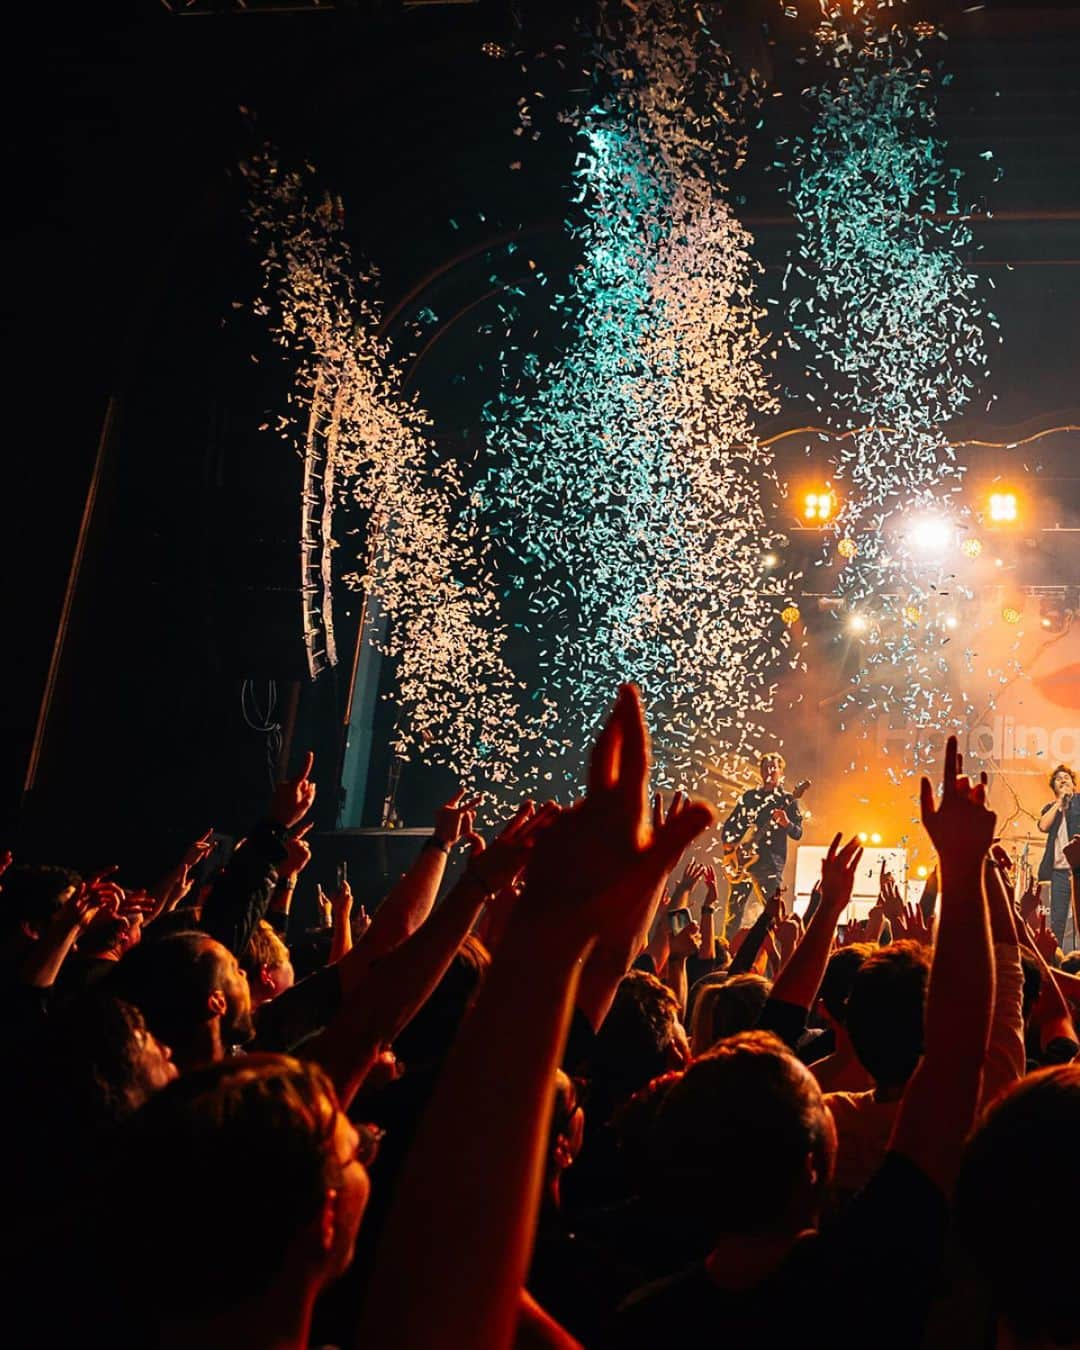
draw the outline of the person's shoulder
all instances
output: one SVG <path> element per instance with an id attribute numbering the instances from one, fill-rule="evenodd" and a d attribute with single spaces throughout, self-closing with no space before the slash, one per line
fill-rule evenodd
<path id="1" fill-rule="evenodd" d="M 824 1093 L 824 1102 L 834 1113 L 841 1112 L 849 1114 L 864 1112 L 874 1103 L 875 1092 L 871 1089 L 859 1091 L 840 1090 Z"/>
<path id="2" fill-rule="evenodd" d="M 702 1263 L 645 1284 L 632 1291 L 623 1301 L 618 1310 L 619 1325 L 637 1325 L 659 1323 L 669 1325 L 674 1309 L 680 1317 L 690 1314 L 704 1301 L 710 1301 L 717 1297 L 717 1292 Z"/>

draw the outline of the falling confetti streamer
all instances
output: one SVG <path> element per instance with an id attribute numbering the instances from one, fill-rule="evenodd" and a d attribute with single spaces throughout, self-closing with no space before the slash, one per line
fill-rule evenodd
<path id="1" fill-rule="evenodd" d="M 338 492 L 353 502 L 364 520 L 364 554 L 345 581 L 377 599 L 389 622 L 383 652 L 395 661 L 398 716 L 392 750 L 403 759 L 417 755 L 450 766 L 463 781 L 481 786 L 508 782 L 517 756 L 517 689 L 501 654 L 504 640 L 485 544 L 473 519 L 459 509 L 466 497 L 457 463 L 435 455 L 422 409 L 401 395 L 397 368 L 377 333 L 376 275 L 356 268 L 342 232 L 343 212 L 340 201 L 315 193 L 313 171 L 284 171 L 268 149 L 242 166 L 249 190 L 249 218 L 265 276 L 255 308 L 295 363 L 289 415 L 278 419 L 277 433 L 296 448 L 314 429 L 332 445 Z"/>
<path id="2" fill-rule="evenodd" d="M 696 784 L 706 768 L 758 741 L 771 700 L 774 665 L 791 638 L 780 617 L 792 579 L 770 574 L 761 561 L 768 541 L 763 494 L 773 484 L 771 455 L 754 439 L 753 418 L 772 404 L 763 371 L 749 236 L 730 211 L 725 176 L 742 155 L 743 100 L 753 97 L 698 15 L 672 3 L 646 3 L 617 9 L 598 51 L 592 100 L 571 117 L 580 141 L 573 186 L 579 212 L 570 226 L 582 247 L 582 262 L 557 306 L 568 336 L 562 356 L 529 379 L 512 380 L 487 410 L 489 446 L 495 465 L 482 492 L 483 508 L 506 555 L 505 571 L 528 602 L 549 704 L 558 710 L 558 728 L 539 735 L 537 749 L 567 757 L 562 775 L 573 782 L 581 773 L 580 750 L 620 678 L 639 682 L 653 711 L 654 754 L 664 779 Z"/>
<path id="3" fill-rule="evenodd" d="M 912 727 L 938 731 L 961 726 L 966 712 L 954 695 L 951 664 L 945 655 L 947 563 L 909 534 L 916 521 L 929 521 L 929 532 L 951 530 L 964 512 L 955 500 L 963 475 L 945 431 L 988 377 L 987 328 L 996 326 L 966 258 L 974 244 L 958 171 L 949 167 L 936 122 L 935 92 L 943 78 L 940 63 L 927 59 L 923 49 L 940 35 L 927 22 L 905 28 L 891 0 L 868 0 L 855 6 L 820 0 L 822 19 L 815 36 L 813 55 L 820 81 L 803 92 L 813 116 L 812 129 L 788 148 L 789 193 L 798 221 L 797 253 L 785 279 L 792 346 L 813 353 L 806 363 L 811 400 L 831 426 L 852 432 L 840 440 L 833 471 L 844 502 L 834 524 L 845 563 L 836 580 L 847 614 L 872 615 L 864 643 L 862 664 L 840 709 L 861 707 L 864 728 L 883 711 Z M 926 763 L 935 752 L 929 736 L 915 735 L 905 750 L 910 769 Z M 954 592 L 970 600 L 971 592 L 957 583 Z"/>

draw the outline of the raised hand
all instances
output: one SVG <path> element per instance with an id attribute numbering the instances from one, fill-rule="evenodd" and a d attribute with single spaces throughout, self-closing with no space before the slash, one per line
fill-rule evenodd
<path id="1" fill-rule="evenodd" d="M 464 816 L 459 837 L 462 842 L 468 847 L 471 856 L 481 853 L 486 849 L 486 841 L 475 829 L 475 817 L 473 812 L 469 811 Z"/>
<path id="2" fill-rule="evenodd" d="M 847 947 L 867 940 L 867 922 L 855 920 L 846 924 L 842 937 L 838 933 L 835 945 L 839 948 Z"/>
<path id="3" fill-rule="evenodd" d="M 1020 899 L 1020 916 L 1029 927 L 1034 927 L 1037 919 L 1039 908 L 1039 900 L 1038 883 L 1036 878 L 1033 874 L 1026 888 Z"/>
<path id="4" fill-rule="evenodd" d="M 684 960 L 699 953 L 701 943 L 701 935 L 699 926 L 696 922 L 692 922 L 677 933 L 670 935 L 668 951 L 669 959 Z"/>
<path id="5" fill-rule="evenodd" d="M 482 886 L 491 896 L 513 883 L 525 867 L 536 842 L 560 815 L 560 808 L 553 802 L 546 803 L 537 811 L 532 801 L 525 801 L 516 814 L 489 846 L 469 828 L 471 853 L 465 870 L 464 878 Z"/>
<path id="6" fill-rule="evenodd" d="M 933 788 L 926 776 L 921 779 L 920 798 L 922 822 L 944 864 L 979 869 L 993 841 L 996 827 L 996 815 L 986 805 L 986 775 L 981 773 L 979 782 L 973 783 L 962 773 L 963 763 L 956 736 L 950 736 L 946 744 L 941 803 L 935 807 Z"/>
<path id="7" fill-rule="evenodd" d="M 764 901 L 764 910 L 774 925 L 786 917 L 786 908 L 784 904 L 782 887 L 777 887 Z"/>
<path id="8" fill-rule="evenodd" d="M 476 810 L 483 800 L 481 796 L 473 796 L 466 798 L 464 789 L 457 791 L 454 797 L 440 808 L 437 814 L 433 832 L 436 839 L 448 848 L 452 847 L 457 841 L 465 837 L 466 832 L 472 830 Z"/>
<path id="9" fill-rule="evenodd" d="M 906 912 L 903 899 L 892 873 L 883 872 L 880 885 L 878 903 L 884 916 L 893 927 L 906 925 Z"/>
<path id="10" fill-rule="evenodd" d="M 353 907 L 353 895 L 348 880 L 343 880 L 341 886 L 330 898 L 330 905 L 331 921 L 338 921 L 343 922 L 347 921 Z"/>
<path id="11" fill-rule="evenodd" d="M 780 828 L 787 829 L 791 827 L 791 821 L 786 812 L 783 808 L 777 808 L 771 812 L 771 819 L 773 824 Z"/>
<path id="12" fill-rule="evenodd" d="M 1040 910 L 1037 923 L 1032 934 L 1033 943 L 1048 965 L 1052 965 L 1056 957 L 1058 949 L 1058 941 L 1053 930 L 1048 924 L 1046 910 Z"/>
<path id="13" fill-rule="evenodd" d="M 931 927 L 924 918 L 920 907 L 915 904 L 908 904 L 905 908 L 905 918 L 901 936 L 909 940 L 918 942 L 924 945 L 930 945 L 932 941 L 932 932 Z"/>
<path id="14" fill-rule="evenodd" d="M 308 750 L 300 772 L 295 778 L 282 780 L 275 788 L 269 813 L 271 819 L 288 829 L 298 824 L 310 810 L 316 796 L 316 784 L 309 779 L 314 762 L 314 753 Z"/>
<path id="15" fill-rule="evenodd" d="M 75 888 L 72 894 L 62 903 L 51 922 L 57 932 L 73 932 L 80 934 L 86 931 L 94 921 L 101 917 L 118 915 L 119 904 L 115 893 L 121 889 L 112 883 L 100 883 L 96 886 L 85 882 Z"/>
<path id="16" fill-rule="evenodd" d="M 782 956 L 786 959 L 798 944 L 804 934 L 801 919 L 793 912 L 781 918 L 777 924 L 775 931 L 777 940 Z"/>
<path id="17" fill-rule="evenodd" d="M 674 889 L 672 897 L 672 904 L 676 906 L 682 898 L 689 898 L 698 882 L 705 877 L 706 870 L 704 865 L 689 859 L 686 865 L 681 878 Z"/>
<path id="18" fill-rule="evenodd" d="M 181 860 L 181 866 L 186 869 L 194 868 L 214 851 L 217 842 L 213 840 L 213 828 L 211 827 L 203 836 L 195 840 L 186 850 Z"/>
<path id="19" fill-rule="evenodd" d="M 822 865 L 821 894 L 821 906 L 837 918 L 850 902 L 858 866 L 864 851 L 855 836 L 840 848 L 841 833 L 834 836 Z"/>
<path id="20" fill-rule="evenodd" d="M 278 866 L 279 878 L 285 879 L 297 876 L 310 862 L 312 855 L 311 847 L 305 838 L 313 827 L 313 822 L 309 822 L 301 827 L 286 840 L 286 857 Z"/>
<path id="21" fill-rule="evenodd" d="M 677 863 L 688 844 L 715 820 L 709 805 L 693 800 L 666 814 L 654 807 L 651 818 L 646 805 L 649 758 L 648 737 L 639 693 L 634 685 L 623 685 L 616 704 L 592 751 L 586 797 L 561 814 L 539 840 L 529 864 L 525 897 L 514 913 L 526 917 L 530 911 L 561 917 L 578 932 L 618 942 L 649 907 L 658 886 Z"/>

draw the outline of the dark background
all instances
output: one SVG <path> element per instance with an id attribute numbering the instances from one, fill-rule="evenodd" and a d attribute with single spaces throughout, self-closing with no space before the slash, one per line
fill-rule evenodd
<path id="1" fill-rule="evenodd" d="M 335 824 L 333 772 L 358 608 L 344 595 L 337 606 L 341 665 L 311 686 L 299 681 L 295 593 L 297 460 L 256 427 L 280 405 L 287 374 L 264 334 L 232 306 L 250 300 L 258 280 L 245 238 L 238 162 L 265 136 L 289 164 L 311 159 L 327 186 L 343 196 L 354 252 L 379 264 L 390 335 L 415 346 L 409 321 L 426 305 L 440 315 L 408 377 L 431 411 L 448 454 L 474 443 L 492 350 L 476 329 L 493 311 L 490 259 L 510 237 L 557 281 L 575 262 L 563 228 L 572 149 L 553 129 L 531 144 L 514 137 L 516 99 L 531 86 L 518 60 L 485 57 L 484 40 L 542 50 L 563 39 L 574 56 L 576 5 L 327 6 L 323 12 L 174 13 L 147 3 L 26 11 L 17 79 L 6 87 L 7 273 L 4 301 L 7 363 L 5 690 L 0 720 L 1 818 L 20 855 L 161 868 L 185 839 L 210 825 L 234 834 L 248 826 L 263 804 L 276 750 L 241 712 L 241 681 L 265 710 L 272 680 L 294 752 L 311 744 L 320 756 L 320 828 Z M 991 277 L 1006 346 L 994 355 L 992 408 L 977 400 L 954 436 L 1003 441 L 1080 419 L 1074 325 L 1080 299 L 1080 18 L 1072 5 L 926 3 L 908 7 L 941 18 L 951 38 L 943 55 L 956 79 L 939 101 L 950 156 L 980 189 L 990 182 L 979 152 L 992 148 L 1005 177 L 984 190 L 994 218 L 980 221 L 974 263 Z M 972 490 L 1001 473 L 1032 475 L 1032 578 L 1080 578 L 1072 535 L 1043 536 L 1044 527 L 1077 524 L 1077 437 L 1062 434 L 1020 451 L 968 449 Z M 770 102 L 765 135 L 783 134 L 799 124 L 798 77 L 791 63 L 815 5 L 784 22 L 773 0 L 747 0 L 724 11 L 729 40 L 786 96 Z M 110 399 L 114 416 L 32 797 L 23 796 L 26 767 L 87 493 Z M 776 180 L 755 155 L 735 185 L 765 273 L 761 295 L 777 294 L 793 229 Z M 407 770 L 399 801 L 407 824 L 421 824 L 450 781 L 444 773 Z M 381 805 L 386 756 L 376 756 L 366 824 Z M 789 399 L 763 435 L 810 419 Z M 807 461 L 795 439 L 779 451 L 782 470 Z"/>

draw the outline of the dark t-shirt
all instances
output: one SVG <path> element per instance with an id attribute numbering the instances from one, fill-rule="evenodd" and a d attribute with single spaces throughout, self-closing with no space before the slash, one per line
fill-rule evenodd
<path id="1" fill-rule="evenodd" d="M 334 964 L 310 975 L 259 1008 L 255 1018 L 256 1035 L 250 1049 L 292 1054 L 299 1045 L 325 1028 L 340 1007 L 342 995 L 340 972 Z"/>
<path id="2" fill-rule="evenodd" d="M 761 830 L 758 842 L 759 861 L 750 869 L 760 879 L 781 873 L 785 866 L 789 838 L 797 840 L 802 837 L 802 813 L 796 798 L 783 788 L 768 789 L 762 787 L 749 789 L 742 795 L 722 829 L 722 838 L 729 843 L 738 841 L 752 825 Z M 784 809 L 791 823 L 790 829 L 776 825 L 771 820 L 772 810 Z"/>
<path id="3" fill-rule="evenodd" d="M 655 1346 L 689 1344 L 730 1348 L 770 1345 L 842 1350 L 846 1347 L 917 1347 L 920 1342 L 929 1305 L 939 1285 L 947 1220 L 946 1201 L 939 1190 L 910 1160 L 891 1152 L 872 1180 L 827 1229 L 798 1241 L 780 1267 L 768 1278 L 750 1290 L 725 1291 L 711 1280 L 703 1264 L 637 1291 L 623 1304 L 601 1344 L 605 1350 L 654 1350 Z M 882 1276 L 887 1271 L 902 1271 L 902 1297 L 882 1300 Z"/>

